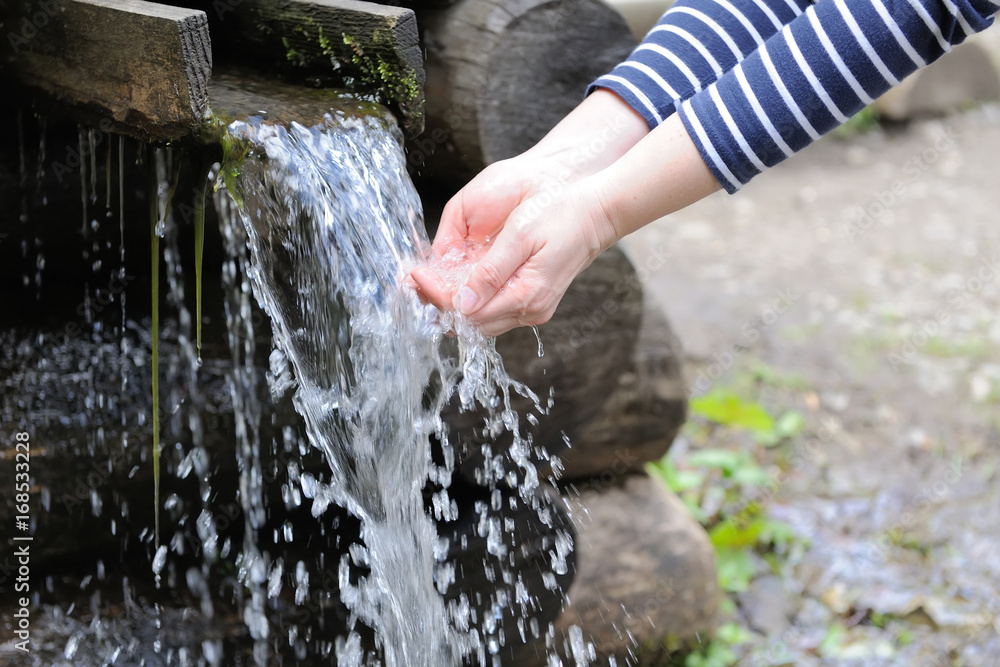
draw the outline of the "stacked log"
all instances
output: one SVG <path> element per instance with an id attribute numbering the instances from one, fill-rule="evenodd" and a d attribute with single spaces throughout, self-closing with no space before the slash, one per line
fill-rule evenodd
<path id="1" fill-rule="evenodd" d="M 533 145 L 582 100 L 588 84 L 625 58 L 637 43 L 621 14 L 598 0 L 528 0 L 512 3 L 496 0 L 463 0 L 445 5 L 414 2 L 426 54 L 427 85 L 426 131 L 409 145 L 409 163 L 418 175 L 443 183 L 460 184 L 492 162 L 517 155 Z"/>
<path id="2" fill-rule="evenodd" d="M 203 124 L 208 102 L 207 88 L 212 66 L 212 54 L 206 16 L 203 12 L 135 0 L 66 0 L 47 4 L 20 0 L 9 5 L 1 23 L 12 28 L 0 47 L 1 72 L 45 96 L 46 100 L 81 122 L 150 141 L 166 141 L 194 133 Z"/>

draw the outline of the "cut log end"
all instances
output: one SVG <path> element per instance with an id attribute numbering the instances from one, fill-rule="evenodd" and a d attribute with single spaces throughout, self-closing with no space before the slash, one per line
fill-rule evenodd
<path id="1" fill-rule="evenodd" d="M 435 180 L 464 182 L 489 163 L 521 153 L 535 143 L 582 100 L 589 83 L 628 56 L 636 41 L 619 12 L 597 0 L 528 0 L 512 6 L 499 0 L 460 0 L 452 6 L 439 10 L 425 9 L 420 15 L 427 53 L 427 133 L 416 143 L 420 158 L 410 163 Z"/>

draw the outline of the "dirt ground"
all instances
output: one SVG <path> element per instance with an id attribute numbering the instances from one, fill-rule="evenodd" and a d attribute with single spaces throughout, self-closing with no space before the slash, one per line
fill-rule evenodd
<path id="1" fill-rule="evenodd" d="M 944 117 L 847 137 L 828 137 L 750 183 L 735 196 L 722 193 L 645 228 L 624 243 L 686 346 L 688 382 L 695 396 L 726 384 L 759 363 L 804 381 L 782 407 L 805 413 L 810 446 L 804 461 L 780 486 L 770 512 L 793 526 L 809 545 L 778 574 L 759 577 L 739 602 L 740 621 L 757 634 L 739 664 L 1000 665 L 1000 415 L 1000 189 L 997 178 L 1000 151 L 1000 105 L 993 104 Z M 822 659 L 813 650 L 834 625 L 842 630 Z M 688 445 L 682 437 L 673 455 L 683 457 Z"/>

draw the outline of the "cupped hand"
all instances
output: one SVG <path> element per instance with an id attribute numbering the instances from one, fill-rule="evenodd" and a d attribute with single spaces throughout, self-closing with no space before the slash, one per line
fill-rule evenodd
<path id="1" fill-rule="evenodd" d="M 487 336 L 495 336 L 516 327 L 540 324 L 549 320 L 573 279 L 616 239 L 595 187 L 586 178 L 570 184 L 550 179 L 533 181 L 533 185 L 518 191 L 505 181 L 498 191 L 490 190 L 488 182 L 469 186 L 446 207 L 434 246 L 435 255 L 446 256 L 453 250 L 463 253 L 473 264 L 464 278 L 453 271 L 453 266 L 417 268 L 411 275 L 422 296 L 442 310 L 458 310 Z M 490 177 L 488 168 L 479 177 Z"/>

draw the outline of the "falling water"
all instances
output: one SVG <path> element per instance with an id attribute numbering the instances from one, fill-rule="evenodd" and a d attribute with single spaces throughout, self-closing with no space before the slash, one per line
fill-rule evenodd
<path id="1" fill-rule="evenodd" d="M 332 500 L 362 519 L 365 548 L 352 550 L 355 561 L 370 568 L 370 576 L 351 586 L 346 559 L 341 566 L 342 594 L 352 611 L 379 633 L 387 665 L 424 664 L 430 666 L 458 664 L 463 649 L 452 633 L 444 602 L 434 583 L 440 546 L 433 523 L 423 510 L 422 495 L 430 458 L 427 437 L 436 427 L 438 399 L 429 412 L 422 404 L 433 374 L 449 374 L 435 355 L 436 337 L 429 310 L 397 286 L 421 252 L 419 202 L 407 182 L 397 141 L 388 131 L 373 132 L 374 120 L 330 121 L 330 128 L 343 124 L 340 133 L 294 125 L 291 129 L 254 123 L 234 123 L 229 130 L 249 154 L 227 184 L 245 222 L 252 263 L 250 274 L 256 297 L 271 319 L 279 357 L 271 362 L 274 369 L 290 363 L 297 385 L 294 404 L 305 420 L 311 443 L 322 451 L 334 475 L 329 486 L 310 477 L 303 485 L 318 517 Z M 349 644 L 341 650 L 341 659 L 360 654 Z"/>
<path id="2" fill-rule="evenodd" d="M 295 381 L 295 409 L 304 417 L 310 442 L 323 453 L 332 474 L 329 484 L 303 473 L 302 488 L 319 517 L 332 501 L 362 519 L 362 540 L 341 563 L 341 595 L 358 619 L 375 629 L 387 665 L 457 665 L 467 655 L 486 662 L 486 635 L 492 631 L 469 621 L 469 603 L 446 605 L 442 596 L 455 574 L 443 561 L 450 545 L 438 535 L 421 497 L 429 478 L 447 489 L 453 460 L 440 412 L 454 391 L 466 409 L 477 403 L 490 413 L 489 428 L 514 435 L 510 455 L 518 465 L 518 474 L 511 476 L 525 500 L 533 503 L 539 480 L 527 453 L 530 442 L 520 439 L 517 413 L 509 408 L 511 391 L 535 396 L 508 377 L 492 344 L 462 321 L 455 321 L 420 303 L 412 289 L 401 287 L 409 270 L 425 257 L 429 244 L 422 225 L 419 200 L 408 178 L 395 123 L 378 117 L 328 117 L 312 129 L 292 122 L 290 129 L 253 120 L 232 123 L 224 170 L 226 186 L 244 222 L 250 255 L 248 272 L 255 296 L 271 320 L 276 348 L 271 358 L 271 392 L 280 393 Z M 364 659 L 354 635 L 337 647 L 341 664 L 360 664 Z M 445 465 L 432 465 L 429 439 L 433 435 L 443 444 Z M 448 328 L 457 333 L 457 360 L 443 353 Z M 351 564 L 368 568 L 370 573 L 354 584 L 348 574 Z M 449 514 L 447 492 L 442 489 L 434 503 L 440 514 Z M 568 539 L 553 550 L 553 561 L 564 560 L 572 542 Z M 484 465 L 486 477 L 503 476 L 491 460 Z M 502 545 L 491 534 L 491 554 L 502 556 Z"/>

